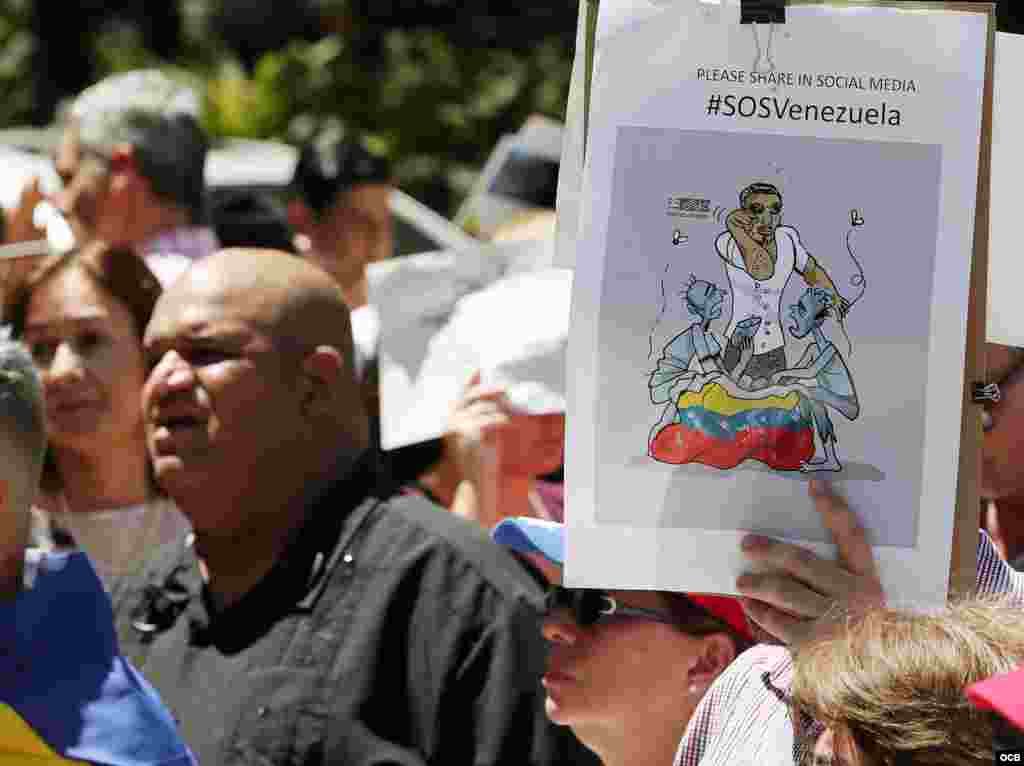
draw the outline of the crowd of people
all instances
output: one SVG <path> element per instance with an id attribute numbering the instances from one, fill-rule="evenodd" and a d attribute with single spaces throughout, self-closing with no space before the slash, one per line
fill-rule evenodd
<path id="1" fill-rule="evenodd" d="M 1024 553 L 1024 528 L 1015 516 L 1024 487 L 1016 462 L 1024 351 L 991 346 L 988 367 L 1003 396 L 985 412 L 984 493 L 976 592 L 938 611 L 888 607 L 868 541 L 855 512 L 827 483 L 811 481 L 809 497 L 839 551 L 834 561 L 779 540 L 748 534 L 741 547 L 750 569 L 736 581 L 739 598 L 664 591 L 573 589 L 561 584 L 565 546 L 560 475 L 565 438 L 565 412 L 527 413 L 479 373 L 465 382 L 436 449 L 414 465 L 380 450 L 377 350 L 369 327 L 366 267 L 392 252 L 388 167 L 353 140 L 302 147 L 288 207 L 289 237 L 263 227 L 226 227 L 210 214 L 202 177 L 207 148 L 193 92 L 165 75 L 147 70 L 113 76 L 85 90 L 62 114 L 63 136 L 54 160 L 64 188 L 51 200 L 75 232 L 75 247 L 5 272 L 0 350 L 0 615 L 0 717 L 0 752 L 28 761 L 154 764 L 681 764 L 982 764 L 1022 737 L 1024 694 L 1015 672 L 1024 660 L 1024 578 L 1010 564 Z M 25 209 L 41 202 L 36 184 L 9 215 L 7 239 L 36 237 Z"/>

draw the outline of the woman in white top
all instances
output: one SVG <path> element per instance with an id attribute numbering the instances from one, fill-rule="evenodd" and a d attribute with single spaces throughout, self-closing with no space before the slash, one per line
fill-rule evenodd
<path id="1" fill-rule="evenodd" d="M 13 335 L 26 343 L 42 375 L 46 397 L 49 444 L 38 506 L 56 545 L 77 545 L 88 554 L 109 589 L 117 579 L 136 570 L 157 547 L 184 532 L 189 524 L 168 501 L 160 498 L 152 481 L 143 433 L 139 394 L 147 372 L 140 340 L 162 288 L 141 259 L 127 251 L 112 250 L 98 242 L 65 255 L 48 258 L 9 291 L 3 320 L 11 325 Z"/>

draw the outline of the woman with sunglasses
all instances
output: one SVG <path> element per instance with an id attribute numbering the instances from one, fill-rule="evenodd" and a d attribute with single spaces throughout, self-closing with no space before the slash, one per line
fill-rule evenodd
<path id="1" fill-rule="evenodd" d="M 600 757 L 605 766 L 630 766 L 634 764 L 670 764 L 697 706 L 709 686 L 736 656 L 754 643 L 740 604 L 732 598 L 661 591 L 632 591 L 573 589 L 550 585 L 542 631 L 550 646 L 547 671 L 542 682 L 547 693 L 546 710 L 553 722 L 571 727 L 578 738 Z M 539 567 L 551 583 L 559 583 L 564 555 L 564 526 L 533 518 L 515 518 L 502 521 L 492 533 L 495 540 L 521 554 Z"/>

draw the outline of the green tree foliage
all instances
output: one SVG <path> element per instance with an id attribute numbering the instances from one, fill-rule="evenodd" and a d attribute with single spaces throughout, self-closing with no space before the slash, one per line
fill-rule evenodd
<path id="1" fill-rule="evenodd" d="M 366 24 L 362 30 L 353 19 L 345 32 L 331 34 L 316 42 L 294 41 L 281 50 L 264 54 L 249 73 L 236 62 L 226 61 L 207 80 L 207 126 L 213 134 L 300 141 L 314 131 L 333 124 L 363 137 L 369 148 L 392 159 L 399 185 L 443 212 L 452 212 L 502 133 L 515 132 L 532 112 L 560 119 L 564 116 L 575 31 L 575 6 L 573 2 L 558 28 L 512 26 L 508 33 L 529 34 L 528 40 L 513 38 L 471 44 L 473 19 L 443 27 Z"/>
<path id="2" fill-rule="evenodd" d="M 30 68 L 30 60 L 36 41 L 29 29 L 29 0 L 0 0 L 0 125 L 10 125 L 22 122 L 31 109 L 33 96 L 32 82 L 26 75 Z"/>
<path id="3" fill-rule="evenodd" d="M 175 61 L 160 60 L 129 16 L 113 11 L 82 39 L 84 61 L 92 62 L 94 78 L 142 66 L 166 66 L 196 82 L 205 97 L 205 123 L 211 135 L 299 141 L 320 129 L 349 131 L 362 137 L 368 148 L 391 159 L 399 185 L 443 213 L 453 212 L 502 133 L 515 132 L 532 112 L 562 119 L 568 88 L 578 0 L 519 0 L 514 4 L 493 0 L 271 0 L 178 0 L 182 23 L 180 51 Z M 63 55 L 32 38 L 30 17 L 33 0 L 0 0 L 0 125 L 24 124 L 33 116 L 32 50 L 38 44 L 46 57 Z M 252 41 L 276 37 L 289 41 L 273 50 L 254 55 Z M 52 43 L 64 48 L 80 40 L 54 29 Z M 233 42 L 216 33 L 225 29 L 224 18 L 239 32 Z M 90 14 L 103 13 L 101 0 L 89 0 Z M 248 20 L 238 17 L 247 7 L 254 15 Z M 294 31 L 282 22 L 295 16 Z"/>

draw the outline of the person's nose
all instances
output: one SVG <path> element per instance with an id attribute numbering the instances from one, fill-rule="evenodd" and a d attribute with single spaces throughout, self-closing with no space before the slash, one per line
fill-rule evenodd
<path id="1" fill-rule="evenodd" d="M 548 642 L 565 646 L 574 646 L 581 640 L 582 630 L 571 616 L 564 610 L 557 610 L 545 616 L 542 623 L 542 635 Z"/>
<path id="2" fill-rule="evenodd" d="M 71 344 L 65 341 L 58 345 L 48 366 L 43 372 L 43 379 L 47 384 L 60 386 L 78 382 L 84 378 L 85 366 L 81 356 L 72 348 Z"/>
<path id="3" fill-rule="evenodd" d="M 191 393 L 197 382 L 196 374 L 193 368 L 184 357 L 174 350 L 170 350 L 163 355 L 152 369 L 144 387 L 144 400 L 148 406 L 173 395 Z"/>

